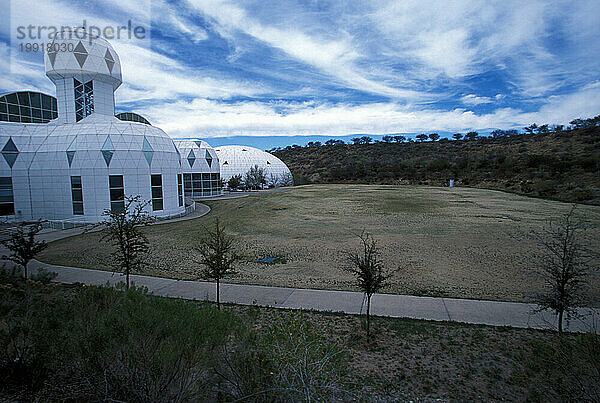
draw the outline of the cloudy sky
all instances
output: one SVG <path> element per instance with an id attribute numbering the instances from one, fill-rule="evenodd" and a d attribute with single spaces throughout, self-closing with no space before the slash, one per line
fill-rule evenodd
<path id="1" fill-rule="evenodd" d="M 125 83 L 115 93 L 119 109 L 139 112 L 174 137 L 182 137 L 225 138 L 231 144 L 240 135 L 248 144 L 253 136 L 340 136 L 358 133 L 378 134 L 395 133 L 487 131 L 494 128 L 520 128 L 530 123 L 566 123 L 574 118 L 600 115 L 600 4 L 597 0 L 555 1 L 415 1 L 405 0 L 364 2 L 346 1 L 253 1 L 187 0 L 168 2 L 157 0 L 62 1 L 58 0 L 2 0 L 10 3 L 10 13 L 5 14 L 0 43 L 0 57 L 11 62 L 0 64 L 0 92 L 31 88 L 54 94 L 52 83 L 44 76 L 42 54 L 21 51 L 19 45 L 31 39 L 17 40 L 19 26 L 92 25 L 100 27 L 125 25 L 131 20 L 133 25 L 147 27 L 149 34 L 144 39 L 126 38 L 111 41 L 120 55 Z M 285 137 L 272 142 L 282 145 L 305 137 Z M 43 35 L 30 41 L 43 42 L 49 40 Z"/>

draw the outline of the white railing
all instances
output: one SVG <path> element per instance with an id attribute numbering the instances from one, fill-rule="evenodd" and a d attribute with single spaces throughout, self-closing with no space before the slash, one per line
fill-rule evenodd
<path id="1" fill-rule="evenodd" d="M 90 225 L 90 223 L 84 222 L 63 221 L 59 220 L 52 220 L 50 221 L 44 221 L 42 224 L 42 228 L 46 229 L 46 228 L 54 230 L 62 230 L 82 227 L 85 226 Z"/>
<path id="2" fill-rule="evenodd" d="M 65 220 L 44 220 L 42 223 L 42 229 L 59 230 L 63 230 L 83 227 L 85 226 L 94 225 L 94 223 L 86 222 L 81 222 Z M 156 221 L 162 221 L 186 216 L 192 213 L 196 210 L 196 202 L 192 201 L 192 203 L 185 206 L 185 211 L 183 212 L 163 217 L 156 217 Z M 17 223 L 10 222 L 0 226 L 0 240 L 8 239 L 14 230 Z"/>

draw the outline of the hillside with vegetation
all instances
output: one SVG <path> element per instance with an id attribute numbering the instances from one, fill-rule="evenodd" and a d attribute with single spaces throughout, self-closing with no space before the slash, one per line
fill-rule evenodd
<path id="1" fill-rule="evenodd" d="M 269 150 L 291 168 L 296 184 L 317 183 L 421 184 L 441 186 L 447 185 L 450 179 L 454 179 L 456 185 L 500 190 L 527 195 L 580 203 L 600 204 L 600 116 L 589 119 L 577 119 L 567 128 L 560 126 L 553 127 L 532 125 L 525 128 L 525 133 L 520 133 L 515 130 L 496 130 L 488 137 L 479 136 L 476 132 L 454 135 L 454 140 L 442 139 L 435 133 L 417 136 L 418 141 L 408 140 L 402 136 L 384 136 L 381 142 L 366 136 L 353 139 L 353 144 L 345 144 L 340 140 L 330 140 L 325 143 L 310 143 L 305 147 L 295 145 Z"/>

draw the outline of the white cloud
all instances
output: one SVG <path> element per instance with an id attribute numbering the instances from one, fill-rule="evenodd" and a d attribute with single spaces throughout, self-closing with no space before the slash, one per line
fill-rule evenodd
<path id="1" fill-rule="evenodd" d="M 423 2 L 419 0 L 410 0 L 367 3 L 333 3 L 330 17 L 324 18 L 310 6 L 281 2 L 266 5 L 258 2 L 233 3 L 219 0 L 189 0 L 192 9 L 209 19 L 215 26 L 209 27 L 231 43 L 223 58 L 230 63 L 231 70 L 223 71 L 186 64 L 186 52 L 202 52 L 214 34 L 195 24 L 197 15 L 158 0 L 152 3 L 112 0 L 92 18 L 84 3 L 32 0 L 27 2 L 11 1 L 11 22 L 39 25 L 75 25 L 86 19 L 89 25 L 114 25 L 134 14 L 140 20 L 152 20 L 168 39 L 161 42 L 112 41 L 120 56 L 123 67 L 124 83 L 117 93 L 118 104 L 129 104 L 174 136 L 286 135 L 307 134 L 340 135 L 351 133 L 374 133 L 433 131 L 460 131 L 518 127 L 533 123 L 565 123 L 574 118 L 597 115 L 600 110 L 600 40 L 600 29 L 595 18 L 600 10 L 600 3 L 592 0 L 581 0 L 567 6 L 557 1 L 485 2 L 475 5 L 468 0 Z M 13 53 L 12 70 L 0 65 L 0 89 L 37 89 L 53 93 L 52 83 L 44 76 L 42 61 Z M 525 101 L 534 100 L 543 106 L 533 113 L 507 107 L 484 114 L 476 114 L 468 108 L 484 104 L 502 104 L 519 97 Z M 261 53 L 252 48 L 257 42 L 271 49 L 272 68 L 238 63 L 248 63 L 248 56 L 261 57 Z M 470 79 L 476 75 L 490 72 L 504 81 L 499 88 L 478 88 Z M 390 97 L 390 102 L 360 101 L 366 97 L 357 97 L 351 102 L 339 94 L 349 93 L 349 88 Z M 445 101 L 459 97 L 461 109 L 440 110 L 434 105 L 442 97 L 431 92 L 443 87 Z M 221 102 L 236 97 L 261 97 L 277 93 L 278 102 Z M 245 79 L 244 70 L 266 78 L 260 82 Z M 6 60 L 9 48 L 0 42 L 0 57 Z M 296 98 L 315 99 L 319 101 L 295 102 L 284 100 Z M 171 45 L 171 35 L 174 45 L 194 43 L 188 49 Z"/>
<path id="2" fill-rule="evenodd" d="M 477 105 L 491 103 L 501 98 L 500 94 L 498 94 L 493 98 L 482 96 L 478 96 L 474 94 L 467 94 L 465 95 L 464 95 L 460 98 L 462 103 L 466 105 L 472 106 Z"/>
<path id="3" fill-rule="evenodd" d="M 216 72 L 197 69 L 182 63 L 174 57 L 168 57 L 152 50 L 148 38 L 141 41 L 124 38 L 110 41 L 120 56 L 123 71 L 124 83 L 117 92 L 118 102 L 132 102 L 151 99 L 176 99 L 182 96 L 198 97 L 227 98 L 234 96 L 252 96 L 262 93 L 266 90 L 265 85 L 225 77 Z M 57 26 L 70 26 L 81 25 L 82 21 L 101 27 L 123 25 L 135 8 L 134 2 L 113 3 L 113 7 L 120 4 L 121 8 L 113 8 L 112 12 L 119 20 L 100 15 L 91 18 L 85 8 L 80 9 L 75 5 L 59 1 L 49 2 L 42 0 L 33 0 L 27 3 L 12 1 L 11 20 L 12 25 Z M 41 53 L 37 63 L 25 59 L 25 55 L 13 48 L 11 63 L 11 73 L 0 78 L 0 88 L 11 89 L 39 89 L 54 94 L 54 86 L 45 76 Z M 137 18 L 149 17 L 149 1 L 138 3 L 140 14 Z M 187 29 L 184 33 L 199 41 L 202 37 L 202 31 Z M 185 23 L 175 16 L 169 22 L 185 29 Z M 2 43 L 2 54 L 8 54 L 8 47 Z M 30 9 L 37 9 L 37 13 L 31 13 Z M 160 8 L 160 3 L 156 3 L 155 7 Z"/>
<path id="4" fill-rule="evenodd" d="M 248 16 L 245 10 L 233 4 L 220 0 L 189 0 L 190 4 L 206 15 L 212 18 L 220 25 L 222 29 L 239 31 L 258 39 L 296 59 L 327 73 L 346 86 L 356 89 L 397 98 L 423 99 L 426 95 L 417 91 L 387 85 L 383 82 L 370 79 L 367 73 L 358 68 L 356 63 L 362 56 L 359 52 L 358 47 L 351 36 L 346 33 L 340 32 L 334 39 L 324 39 L 315 35 L 311 35 L 295 27 L 282 28 L 265 24 Z"/>
<path id="5" fill-rule="evenodd" d="M 389 52 L 401 60 L 406 60 L 414 80 L 436 80 L 446 84 L 443 78 L 450 79 L 450 83 L 457 83 L 471 75 L 493 71 L 502 72 L 515 86 L 515 91 L 525 97 L 537 97 L 550 94 L 558 88 L 572 82 L 579 83 L 587 76 L 594 76 L 600 66 L 598 58 L 590 59 L 600 51 L 600 25 L 591 21 L 600 11 L 600 2 L 587 0 L 569 3 L 542 0 L 491 2 L 480 2 L 476 4 L 468 0 L 458 0 L 450 2 L 444 0 L 430 1 L 425 4 L 419 0 L 388 1 L 374 3 L 372 11 L 365 13 L 371 25 L 377 28 L 380 40 Z M 586 60 L 584 64 L 576 64 L 573 60 Z"/>
<path id="6" fill-rule="evenodd" d="M 450 111 L 431 109 L 416 109 L 393 103 L 377 103 L 358 105 L 318 103 L 283 103 L 269 104 L 253 101 L 230 103 L 199 99 L 189 102 L 179 101 L 174 103 L 151 106 L 140 111 L 173 137 L 216 137 L 242 135 L 327 135 L 331 136 L 358 133 L 380 134 L 401 132 L 485 130 L 495 128 L 520 128 L 533 122 L 555 124 L 564 124 L 577 117 L 597 115 L 600 110 L 600 81 L 587 87 L 575 94 L 554 97 L 538 112 L 524 112 L 511 108 L 498 109 L 491 113 L 477 114 L 467 109 L 457 109 Z"/>
<path id="7" fill-rule="evenodd" d="M 183 96 L 217 98 L 229 98 L 233 96 L 253 96 L 265 92 L 266 88 L 260 84 L 207 75 L 204 70 L 194 70 L 189 66 L 181 64 L 176 60 L 147 49 L 124 43 L 115 43 L 115 48 L 121 57 L 124 85 L 116 92 L 120 102 L 134 102 L 142 100 L 172 100 Z"/>

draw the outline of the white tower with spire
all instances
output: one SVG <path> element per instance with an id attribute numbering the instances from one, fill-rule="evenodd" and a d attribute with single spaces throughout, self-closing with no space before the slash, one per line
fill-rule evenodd
<path id="1" fill-rule="evenodd" d="M 90 35 L 82 28 L 75 28 L 71 30 L 58 32 L 44 58 L 46 75 L 55 83 L 58 108 L 58 124 L 75 123 L 92 114 L 114 116 L 115 109 L 114 92 L 122 84 L 121 64 L 117 53 L 109 42 L 103 38 Z"/>

